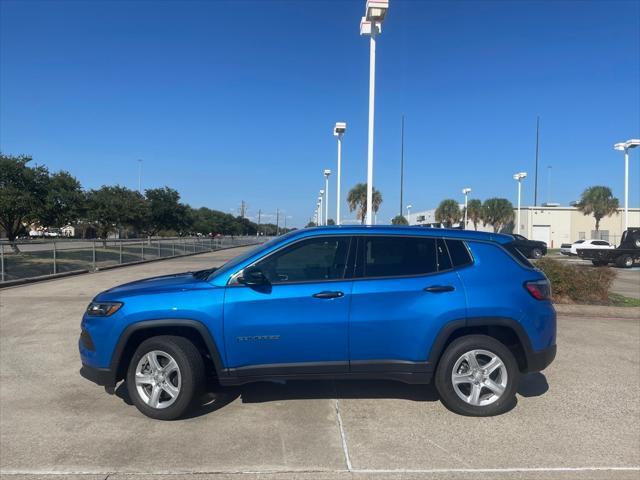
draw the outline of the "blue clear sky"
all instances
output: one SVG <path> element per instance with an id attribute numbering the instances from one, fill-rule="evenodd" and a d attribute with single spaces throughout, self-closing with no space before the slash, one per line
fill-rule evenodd
<path id="1" fill-rule="evenodd" d="M 0 147 L 4 153 L 26 153 L 52 170 L 67 169 L 88 189 L 115 183 L 137 188 L 137 158 L 144 159 L 143 187 L 170 186 L 176 188 L 188 204 L 235 212 L 243 199 L 249 204 L 249 215 L 286 210 L 291 225 L 304 225 L 313 211 L 324 168 L 336 169 L 336 143 L 331 131 L 335 121 L 349 122 L 343 150 L 343 199 L 350 186 L 366 179 L 369 40 L 359 36 L 359 21 L 364 9 L 364 1 L 239 1 L 217 2 L 175 1 L 0 1 Z M 568 204 L 588 185 L 607 184 L 623 200 L 623 160 L 611 144 L 640 135 L 640 3 L 636 1 L 393 1 L 378 42 L 375 162 L 374 182 L 385 198 L 378 221 L 388 222 L 399 210 L 400 117 L 405 113 L 405 199 L 415 210 L 433 208 L 444 197 L 462 198 L 461 187 L 471 186 L 474 197 L 504 196 L 516 202 L 516 186 L 511 174 L 524 170 L 530 173 L 524 187 L 524 204 L 532 203 L 536 115 L 541 117 L 539 199 L 547 201 L 546 166 L 552 165 L 550 200 Z M 640 151 L 632 152 L 631 205 L 640 207 Z M 335 208 L 335 180 L 332 176 L 330 207 Z"/>

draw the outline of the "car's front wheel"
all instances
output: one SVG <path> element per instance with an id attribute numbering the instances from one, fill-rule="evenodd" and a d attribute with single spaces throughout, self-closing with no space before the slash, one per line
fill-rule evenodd
<path id="1" fill-rule="evenodd" d="M 502 413 L 509 409 L 514 402 L 519 378 L 519 371 L 517 363 L 511 351 L 502 343 L 491 337 L 480 335 L 469 335 L 453 341 L 445 351 L 440 360 L 436 373 L 435 383 L 443 404 L 454 412 L 471 416 L 490 416 Z"/>
<path id="2" fill-rule="evenodd" d="M 129 365 L 127 375 L 127 385 L 130 397 L 134 404 L 143 414 L 154 419 L 171 420 L 181 417 L 190 407 L 198 395 L 204 383 L 204 370 L 202 357 L 196 347 L 188 340 L 182 337 L 172 336 L 156 336 L 148 339 L 141 343 L 134 354 Z"/>
<path id="3" fill-rule="evenodd" d="M 541 249 L 539 248 L 534 248 L 531 253 L 532 258 L 534 259 L 538 259 L 542 258 L 543 254 Z"/>

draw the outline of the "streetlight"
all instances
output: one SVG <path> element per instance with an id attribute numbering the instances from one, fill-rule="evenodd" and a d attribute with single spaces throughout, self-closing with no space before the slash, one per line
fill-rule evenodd
<path id="1" fill-rule="evenodd" d="M 325 192 L 324 190 L 320 190 L 319 192 L 320 212 L 320 224 L 323 225 L 326 219 L 324 219 L 323 214 L 323 208 L 324 196 Z"/>
<path id="2" fill-rule="evenodd" d="M 316 212 L 316 216 L 317 220 L 316 222 L 316 226 L 321 226 L 321 197 L 318 197 L 317 201 Z"/>
<path id="3" fill-rule="evenodd" d="M 329 177 L 331 173 L 331 169 L 325 169 L 323 172 L 325 179 L 325 193 L 326 191 L 325 200 L 325 224 L 328 224 L 329 214 L 329 181 Z"/>
<path id="4" fill-rule="evenodd" d="M 370 36 L 370 60 L 369 83 L 369 106 L 368 129 L 367 183 L 367 200 L 366 225 L 372 225 L 373 187 L 373 155 L 374 133 L 374 111 L 375 89 L 375 51 L 376 45 L 375 36 L 381 33 L 381 26 L 387 12 L 389 4 L 388 0 L 367 0 L 366 4 L 365 15 L 361 20 L 360 25 L 360 34 Z"/>
<path id="5" fill-rule="evenodd" d="M 624 187 L 625 205 L 625 230 L 627 230 L 629 226 L 628 217 L 628 187 L 629 165 L 629 155 L 628 150 L 636 147 L 640 146 L 640 139 L 631 139 L 627 141 L 622 143 L 618 143 L 614 145 L 614 149 L 618 151 L 624 151 L 625 163 L 625 183 Z"/>
<path id="6" fill-rule="evenodd" d="M 463 192 L 465 198 L 464 217 L 464 229 L 466 230 L 467 225 L 467 221 L 468 215 L 467 216 L 468 198 L 468 194 L 472 191 L 471 188 L 467 187 L 462 189 L 462 194 Z"/>
<path id="7" fill-rule="evenodd" d="M 407 212 L 407 221 L 410 225 L 410 211 L 412 207 L 412 205 L 410 204 L 406 206 Z"/>
<path id="8" fill-rule="evenodd" d="M 517 212 L 517 233 L 520 234 L 521 225 L 520 220 L 521 216 L 521 181 L 528 176 L 526 172 L 520 172 L 513 175 L 513 179 L 518 182 L 518 200 L 517 205 L 518 203 Z"/>
<path id="9" fill-rule="evenodd" d="M 334 128 L 333 133 L 338 139 L 338 146 L 337 169 L 337 176 L 336 199 L 336 225 L 340 225 L 340 209 L 341 181 L 341 148 L 342 140 L 343 136 L 346 131 L 346 122 L 337 122 Z"/>

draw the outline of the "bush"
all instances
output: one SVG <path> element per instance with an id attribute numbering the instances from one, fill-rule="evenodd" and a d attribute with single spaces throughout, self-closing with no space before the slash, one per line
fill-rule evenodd
<path id="1" fill-rule="evenodd" d="M 609 290 L 616 274 L 608 267 L 595 267 L 571 265 L 549 258 L 543 258 L 536 263 L 536 267 L 543 271 L 551 283 L 554 303 L 579 303 L 592 304 L 596 303 L 605 304 L 609 303 Z"/>

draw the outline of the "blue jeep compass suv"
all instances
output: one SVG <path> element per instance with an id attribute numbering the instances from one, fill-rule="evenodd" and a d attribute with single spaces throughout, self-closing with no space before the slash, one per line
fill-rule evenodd
<path id="1" fill-rule="evenodd" d="M 514 401 L 520 372 L 540 371 L 553 361 L 556 351 L 556 315 L 550 299 L 550 285 L 543 273 L 535 269 L 514 245 L 512 236 L 469 231 L 398 227 L 346 227 L 306 228 L 277 238 L 214 269 L 145 279 L 113 288 L 97 295 L 85 311 L 79 343 L 83 376 L 113 392 L 118 381 L 125 380 L 132 400 L 143 414 L 158 419 L 173 419 L 182 415 L 199 396 L 207 374 L 214 374 L 221 385 L 236 385 L 262 380 L 382 378 L 422 384 L 434 380 L 442 401 L 450 410 L 467 415 L 485 416 L 501 413 Z"/>

